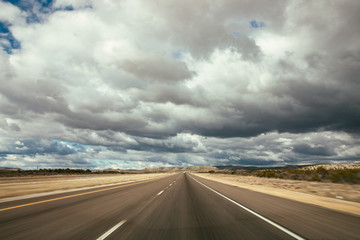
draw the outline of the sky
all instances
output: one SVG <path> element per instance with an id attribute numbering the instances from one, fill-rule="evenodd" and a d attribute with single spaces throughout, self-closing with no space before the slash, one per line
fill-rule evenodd
<path id="1" fill-rule="evenodd" d="M 56 0 L 0 0 L 0 166 L 23 168 L 141 169 L 153 167 L 207 165 L 278 166 L 297 164 L 347 163 L 360 162 L 360 4 L 358 0 L 326 0 L 308 1 L 302 0 L 250 1 L 228 0 Z"/>

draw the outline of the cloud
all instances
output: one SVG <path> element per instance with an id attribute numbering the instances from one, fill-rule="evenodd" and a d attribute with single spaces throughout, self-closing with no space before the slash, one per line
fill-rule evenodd
<path id="1" fill-rule="evenodd" d="M 1 22 L 5 22 L 11 24 L 13 24 L 21 22 L 22 20 L 21 18 L 24 16 L 21 11 L 21 10 L 9 3 L 4 1 L 1 1 L 0 4 L 0 20 Z"/>
<path id="2" fill-rule="evenodd" d="M 294 1 L 275 1 L 269 9 L 268 1 L 252 2 L 228 1 L 224 3 L 197 1 L 170 2 L 166 1 L 76 1 L 19 1 L 13 4 L 4 1 L 0 3 L 1 41 L 4 51 L 0 51 L 0 139 L 7 139 L 10 143 L 21 142 L 27 147 L 4 144 L 3 154 L 8 160 L 12 156 L 21 163 L 20 155 L 31 158 L 22 167 L 45 156 L 53 156 L 47 165 L 58 161 L 66 165 L 66 160 L 58 160 L 61 154 L 73 166 L 82 161 L 87 166 L 121 166 L 129 168 L 147 166 L 200 164 L 219 165 L 229 164 L 264 165 L 354 160 L 359 158 L 358 142 L 360 115 L 359 81 L 360 55 L 359 32 L 355 31 L 360 5 L 354 1 L 305 3 Z M 82 150 L 60 145 L 61 141 L 93 146 Z"/>
<path id="3" fill-rule="evenodd" d="M 179 81 L 187 79 L 191 77 L 191 74 L 184 63 L 175 60 L 170 58 L 161 58 L 155 57 L 153 58 L 148 58 L 137 60 L 127 60 L 119 65 L 120 67 L 126 71 L 140 78 L 147 79 L 155 81 L 163 81 L 167 82 L 172 81 Z"/>
<path id="4" fill-rule="evenodd" d="M 44 140 L 24 139 L 26 140 L 16 140 L 13 144 L 9 145 L 5 151 L 5 149 L 0 152 L 0 155 L 37 155 L 53 154 L 60 155 L 67 155 L 76 153 L 76 150 L 72 147 L 63 142 L 59 141 L 51 141 L 53 140 L 48 141 Z"/>
<path id="5" fill-rule="evenodd" d="M 311 155 L 326 156 L 330 156 L 334 155 L 334 152 L 330 149 L 326 147 L 322 146 L 312 146 L 305 144 L 301 144 L 299 145 L 295 145 L 293 149 L 294 152 L 304 154 Z"/>

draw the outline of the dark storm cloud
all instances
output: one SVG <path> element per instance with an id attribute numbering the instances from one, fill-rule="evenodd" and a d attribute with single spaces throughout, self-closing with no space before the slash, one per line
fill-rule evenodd
<path id="1" fill-rule="evenodd" d="M 255 159 L 242 159 L 240 160 L 228 160 L 230 161 L 226 162 L 226 165 L 243 166 L 271 166 L 279 164 L 279 162 L 271 160 Z M 286 165 L 283 163 L 281 163 L 281 165 Z"/>
<path id="2" fill-rule="evenodd" d="M 145 152 L 166 153 L 198 153 L 205 152 L 205 149 L 200 140 L 199 136 L 194 136 L 190 134 L 178 134 L 175 136 L 165 138 L 164 136 L 161 138 L 147 138 L 142 136 L 140 137 L 132 136 L 131 138 L 128 136 L 118 136 L 115 131 L 101 131 L 103 132 L 98 132 L 96 137 L 92 139 L 88 137 L 81 139 L 82 144 L 97 145 L 101 145 L 105 147 L 109 150 L 119 152 L 127 152 L 127 150 L 132 150 Z"/>
<path id="3" fill-rule="evenodd" d="M 246 91 L 237 93 L 229 88 L 227 99 L 224 103 L 217 101 L 223 97 L 211 95 L 207 90 L 212 88 L 211 84 L 191 89 L 185 85 L 173 83 L 196 77 L 184 62 L 156 56 L 150 57 L 146 56 L 124 60 L 119 66 L 139 79 L 141 86 L 134 88 L 127 92 L 129 100 L 127 112 L 115 107 L 120 102 L 113 102 L 105 96 L 99 97 L 99 101 L 88 100 L 89 103 L 78 105 L 76 109 L 69 109 L 73 103 L 66 96 L 71 89 L 71 85 L 63 86 L 57 81 L 37 80 L 24 83 L 15 76 L 11 82 L 4 82 L 3 94 L 11 103 L 15 103 L 19 108 L 18 117 L 24 112 L 31 111 L 37 114 L 56 113 L 51 118 L 69 127 L 97 130 L 109 129 L 139 136 L 173 136 L 182 131 L 208 136 L 229 137 L 248 137 L 271 131 L 286 132 L 308 132 L 320 130 L 359 132 L 359 98 L 356 94 L 359 63 L 355 54 L 346 53 L 347 65 L 335 65 L 335 60 L 327 60 L 332 56 L 339 57 L 338 53 L 332 53 L 330 48 L 327 56 L 320 58 L 315 54 L 307 56 L 309 64 L 321 66 L 320 61 L 328 61 L 328 65 L 324 66 L 327 73 L 334 68 L 339 73 L 327 81 L 313 82 L 309 80 L 307 75 L 293 63 L 284 59 L 280 61 L 276 71 L 281 74 L 273 76 L 273 84 L 259 94 Z M 186 28 L 174 32 L 176 39 L 195 49 L 199 49 L 209 43 L 207 52 L 211 52 L 220 42 L 213 42 L 212 34 L 226 37 L 229 44 L 233 47 L 237 44 L 242 56 L 258 55 L 260 49 L 255 40 L 245 36 L 237 39 L 226 32 L 225 21 L 234 22 L 235 13 L 231 9 L 241 9 L 240 13 L 250 16 L 249 10 L 262 16 L 265 21 L 280 26 L 283 15 L 274 18 L 274 12 L 267 13 L 263 8 L 256 9 L 255 5 L 230 2 L 216 10 L 206 3 L 198 3 L 200 7 L 211 8 L 210 22 L 194 21 L 194 26 L 185 23 L 198 17 L 198 9 L 190 8 L 189 3 L 180 4 L 180 8 L 176 10 L 176 19 L 160 8 L 169 20 L 166 27 L 181 26 Z M 138 108 L 138 114 L 134 114 L 139 102 L 170 103 L 177 105 L 184 104 L 195 107 L 206 108 L 206 116 L 200 111 L 193 111 L 193 117 L 186 116 L 175 120 L 171 113 L 162 111 L 156 106 L 148 106 L 148 113 Z M 192 42 L 191 38 L 198 36 L 190 26 L 205 32 L 200 34 L 203 44 L 188 44 L 188 40 Z M 111 117 L 107 113 L 115 113 L 121 111 L 123 116 Z M 163 122 L 163 127 L 155 129 L 152 123 Z M 328 74 L 319 74 L 318 78 L 328 78 Z M 289 73 L 294 76 L 288 79 L 283 76 Z M 276 8 L 282 9 L 281 4 L 275 4 Z M 341 81 L 347 81 L 348 85 L 342 85 Z M 327 45 L 331 44 L 333 40 L 327 40 Z M 190 49 L 190 53 L 195 54 L 195 50 Z M 213 81 L 224 81 L 220 78 Z M 178 36 L 179 31 L 184 35 Z M 21 84 L 25 88 L 18 88 Z M 210 31 L 211 26 L 215 27 Z"/>
<path id="4" fill-rule="evenodd" d="M 158 58 L 144 58 L 146 59 L 134 60 L 127 60 L 120 64 L 121 68 L 131 73 L 140 78 L 153 80 L 154 81 L 161 81 L 166 82 L 179 81 L 184 80 L 190 78 L 192 74 L 187 67 L 185 63 L 173 60 L 174 59 Z"/>
<path id="5" fill-rule="evenodd" d="M 5 129 L 3 130 L 17 131 L 17 132 L 21 130 L 21 128 L 15 123 L 10 123 L 5 120 L 1 121 L 0 122 L 0 128 Z"/>
<path id="6" fill-rule="evenodd" d="M 263 165 L 326 161 L 357 159 L 360 153 L 358 138 L 360 131 L 360 50 L 358 24 L 360 4 L 355 1 L 325 2 L 274 1 L 269 8 L 269 1 L 156 1 L 121 1 L 92 1 L 90 9 L 88 1 L 74 2 L 71 11 L 65 11 L 68 1 L 47 1 L 43 7 L 39 1 L 30 1 L 27 9 L 0 2 L 0 22 L 8 23 L 5 28 L 22 47 L 10 53 L 5 50 L 0 53 L 0 119 L 0 151 L 6 160 L 12 162 L 10 155 L 39 157 L 38 161 L 46 162 L 42 157 L 49 156 L 53 162 L 66 163 L 53 156 L 64 156 L 71 165 L 87 163 L 87 158 L 106 161 L 117 160 L 141 163 L 146 158 L 146 164 L 226 164 Z M 9 45 L 9 36 L 7 32 L 1 43 Z M 80 144 L 73 147 L 58 140 Z"/>
<path id="7" fill-rule="evenodd" d="M 331 149 L 326 146 L 314 146 L 314 147 L 307 144 L 302 144 L 298 145 L 295 145 L 293 149 L 294 152 L 309 155 L 326 156 L 330 156 L 335 155 L 335 152 Z"/>
<path id="8" fill-rule="evenodd" d="M 355 96 L 355 92 L 358 87 L 356 83 L 349 88 L 349 84 L 333 83 L 327 84 L 326 82 L 320 83 L 312 83 L 305 80 L 291 80 L 285 82 L 276 89 L 274 93 L 279 97 L 292 100 L 286 104 L 282 115 L 278 114 L 274 108 L 275 112 L 273 118 L 278 118 L 278 126 L 273 126 L 281 132 L 285 131 L 294 132 L 306 132 L 320 129 L 336 131 L 345 131 L 351 133 L 360 133 L 360 106 L 359 97 Z"/>
<path id="9" fill-rule="evenodd" d="M 185 104 L 196 107 L 206 107 L 210 104 L 202 88 L 190 89 L 182 84 L 172 85 L 163 85 L 153 84 L 144 89 L 133 90 L 133 94 L 134 98 L 142 101 L 147 102 L 165 103 L 170 102 L 176 105 L 181 105 Z"/>
<path id="10" fill-rule="evenodd" d="M 128 149 L 139 151 L 155 152 L 159 153 L 163 152 L 164 153 L 196 153 L 205 152 L 205 149 L 201 148 L 201 146 L 199 146 L 199 142 L 194 141 L 190 140 L 179 139 L 175 138 L 165 139 L 163 140 L 147 141 L 143 139 L 138 139 L 138 144 L 128 146 Z"/>
<path id="11" fill-rule="evenodd" d="M 112 119 L 106 116 L 96 115 L 95 117 L 93 114 L 86 112 L 82 112 L 78 113 L 73 113 L 66 115 L 59 116 L 57 120 L 66 125 L 72 128 L 89 129 L 97 131 L 107 130 L 110 129 L 116 131 L 129 132 L 133 132 L 135 133 L 141 131 L 147 124 L 146 120 L 137 118 L 136 116 L 121 116 L 116 119 Z"/>

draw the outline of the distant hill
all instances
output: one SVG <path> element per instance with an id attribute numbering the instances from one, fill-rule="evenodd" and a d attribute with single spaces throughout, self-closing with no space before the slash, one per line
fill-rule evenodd
<path id="1" fill-rule="evenodd" d="M 197 166 L 169 167 L 151 168 L 147 168 L 140 170 L 134 170 L 134 172 L 152 173 L 159 172 L 177 172 L 186 171 L 193 172 L 226 171 L 250 170 L 252 171 L 263 170 L 284 170 L 301 169 L 305 169 L 312 170 L 316 169 L 320 166 L 326 169 L 360 169 L 360 163 L 355 163 L 353 164 L 333 164 L 311 165 L 296 165 L 276 166 L 272 167 L 266 166 L 235 166 L 231 165 L 223 166 Z"/>
<path id="2" fill-rule="evenodd" d="M 138 171 L 146 173 L 165 173 L 180 172 L 187 171 L 192 172 L 190 171 L 197 172 L 207 172 L 213 170 L 213 171 L 217 170 L 217 168 L 212 166 L 180 166 L 176 167 L 169 167 L 151 168 L 147 168 L 140 170 L 136 170 Z"/>
<path id="3" fill-rule="evenodd" d="M 2 176 L 6 176 L 10 174 L 17 174 L 14 172 L 20 172 L 22 176 L 28 174 L 35 175 L 45 175 L 51 173 L 51 175 L 56 174 L 89 174 L 118 173 L 125 174 L 148 173 L 171 173 L 188 171 L 189 172 L 231 172 L 245 170 L 253 171 L 266 170 L 293 170 L 297 169 L 310 170 L 315 170 L 319 167 L 323 167 L 327 170 L 352 169 L 360 169 L 360 161 L 359 163 L 347 164 L 332 164 L 310 165 L 291 165 L 271 167 L 259 166 L 235 166 L 231 165 L 223 166 L 179 166 L 171 167 L 149 168 L 138 170 L 111 169 L 97 170 L 68 169 L 55 169 L 23 170 L 19 168 L 4 167 L 0 167 L 0 172 Z"/>
<path id="4" fill-rule="evenodd" d="M 0 167 L 0 172 L 9 172 L 16 171 L 20 171 L 23 169 L 17 168 L 4 167 Z"/>
<path id="5" fill-rule="evenodd" d="M 187 166 L 169 167 L 151 168 L 147 168 L 140 170 L 134 170 L 134 172 L 140 172 L 149 173 L 162 172 L 166 173 L 186 171 L 193 172 L 204 172 L 215 171 L 213 172 L 220 171 L 227 171 L 248 170 L 263 170 L 267 169 L 278 170 L 297 169 L 309 166 L 312 166 L 310 165 L 292 165 L 272 167 L 268 167 L 248 166 L 238 166 L 229 165 L 225 166 Z"/>
<path id="6" fill-rule="evenodd" d="M 315 170 L 319 167 L 322 167 L 327 170 L 334 170 L 351 169 L 360 169 L 360 162 L 356 163 L 348 164 L 329 164 L 313 165 L 304 167 L 303 169 L 310 170 Z"/>
<path id="7" fill-rule="evenodd" d="M 256 166 L 234 166 L 231 165 L 227 166 L 216 166 L 217 170 L 229 171 L 244 170 L 283 170 L 293 169 L 297 169 L 309 166 L 312 166 L 310 165 L 295 165 L 277 166 L 273 167 L 263 166 L 262 167 Z"/>

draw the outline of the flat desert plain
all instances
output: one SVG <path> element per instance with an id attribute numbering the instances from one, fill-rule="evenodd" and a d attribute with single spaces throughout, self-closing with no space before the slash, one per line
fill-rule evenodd
<path id="1" fill-rule="evenodd" d="M 52 176 L 21 177 L 0 178 L 0 201 L 5 198 L 27 195 L 66 190 L 97 186 L 102 185 L 115 184 L 125 182 L 142 180 L 165 176 L 169 173 L 152 173 L 150 174 L 122 174 L 100 175 L 74 175 Z"/>
<path id="2" fill-rule="evenodd" d="M 225 174 L 193 173 L 198 176 L 231 185 L 281 197 L 317 205 L 328 208 L 353 214 L 360 215 L 360 184 L 341 184 L 290 180 L 255 177 Z M 152 173 L 150 174 L 124 174 L 102 175 L 75 175 L 53 176 L 19 177 L 0 178 L 0 202 L 5 201 L 19 197 L 30 197 L 35 194 L 43 194 L 59 192 L 82 188 L 121 183 L 125 182 L 142 180 L 159 177 L 166 176 L 173 173 Z"/>

